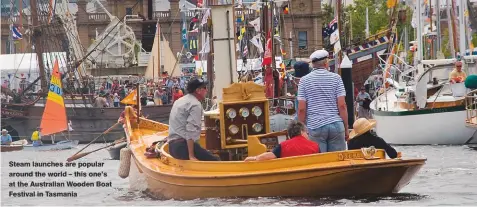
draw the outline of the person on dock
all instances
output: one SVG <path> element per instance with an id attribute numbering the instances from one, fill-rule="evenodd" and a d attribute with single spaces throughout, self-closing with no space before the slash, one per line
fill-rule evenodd
<path id="1" fill-rule="evenodd" d="M 301 78 L 309 74 L 311 70 L 310 69 L 309 63 L 302 61 L 297 61 L 294 65 L 295 74 L 293 80 L 297 88 L 296 93 L 296 98 L 298 95 L 298 85 L 300 82 Z M 295 116 L 295 120 L 298 120 L 298 99 L 295 99 L 295 111 L 297 112 Z"/>
<path id="2" fill-rule="evenodd" d="M 394 158 L 398 157 L 397 151 L 387 143 L 386 143 L 384 139 L 378 136 L 370 130 L 376 125 L 376 120 L 369 120 L 365 118 L 360 118 L 353 123 L 353 129 L 349 135 L 348 146 L 348 150 L 361 149 L 361 148 L 373 146 L 377 149 L 383 149 L 390 158 Z"/>
<path id="3" fill-rule="evenodd" d="M 5 129 L 2 129 L 1 136 L 1 145 L 10 145 L 12 142 L 12 138 L 10 134 L 7 133 L 9 132 Z"/>
<path id="4" fill-rule="evenodd" d="M 169 148 L 169 152 L 175 159 L 186 160 L 216 161 L 219 159 L 205 149 L 203 149 L 196 141 L 200 139 L 203 111 L 201 101 L 204 100 L 207 93 L 207 83 L 201 79 L 194 78 L 189 81 L 186 88 L 188 94 L 175 101 L 172 107 L 169 120 L 169 134 L 168 138 Z"/>
<path id="5" fill-rule="evenodd" d="M 371 101 L 371 99 L 370 95 L 366 92 L 364 87 L 362 87 L 360 92 L 358 93 L 356 97 L 356 101 L 358 104 L 358 118 L 370 118 L 370 109 L 369 105 Z"/>
<path id="6" fill-rule="evenodd" d="M 313 67 L 313 71 L 301 78 L 298 88 L 298 121 L 306 123 L 309 133 L 310 139 L 320 145 L 320 152 L 329 152 L 346 150 L 346 141 L 348 137 L 348 114 L 345 100 L 346 92 L 341 77 L 337 74 L 328 71 L 328 59 L 329 53 L 325 50 L 317 50 L 310 55 Z"/>
<path id="7" fill-rule="evenodd" d="M 457 61 L 455 64 L 455 66 L 454 70 L 450 72 L 449 77 L 449 82 L 452 83 L 459 83 L 464 82 L 467 76 L 465 72 L 463 71 L 462 70 L 462 63 L 461 61 Z"/>
<path id="8" fill-rule="evenodd" d="M 42 141 L 41 140 L 41 129 L 42 129 L 41 127 L 37 127 L 37 128 L 38 129 L 33 132 L 31 137 L 32 145 L 35 147 L 43 145 Z"/>
<path id="9" fill-rule="evenodd" d="M 314 142 L 309 140 L 306 128 L 304 124 L 298 121 L 292 120 L 287 128 L 287 132 L 290 139 L 283 142 L 278 145 L 270 152 L 266 152 L 261 154 L 257 156 L 247 157 L 244 161 L 260 161 L 273 159 L 280 158 L 305 155 L 319 153 L 320 149 L 318 144 Z"/>

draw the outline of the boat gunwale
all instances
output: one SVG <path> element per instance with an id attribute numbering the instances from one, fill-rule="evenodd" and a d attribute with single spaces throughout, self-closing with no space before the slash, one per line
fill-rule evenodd
<path id="1" fill-rule="evenodd" d="M 423 158 L 410 159 L 402 160 L 397 160 L 382 162 L 365 163 L 346 165 L 315 168 L 294 169 L 285 168 L 280 168 L 283 169 L 278 171 L 260 172 L 236 172 L 236 174 L 218 175 L 219 174 L 211 175 L 182 175 L 159 171 L 151 169 L 148 165 L 143 164 L 138 158 L 134 157 L 134 161 L 139 165 L 145 168 L 150 171 L 166 176 L 179 178 L 192 179 L 214 179 L 221 178 L 219 179 L 236 178 L 244 178 L 260 176 L 275 175 L 284 175 L 294 173 L 298 173 L 319 171 L 332 170 L 349 169 L 349 170 L 377 168 L 387 167 L 394 166 L 394 167 L 407 166 L 412 167 L 410 166 L 424 165 L 427 159 Z M 160 162 L 162 165 L 166 165 L 164 163 Z M 352 160 L 343 160 L 346 161 L 354 161 Z M 192 162 L 198 162 L 196 161 L 189 161 Z M 414 165 L 408 165 L 414 163 Z M 168 171 L 172 172 L 173 170 Z M 359 168 L 364 167 L 366 168 Z"/>

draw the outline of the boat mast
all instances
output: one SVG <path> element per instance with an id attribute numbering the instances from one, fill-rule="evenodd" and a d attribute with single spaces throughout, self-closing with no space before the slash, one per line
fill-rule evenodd
<path id="1" fill-rule="evenodd" d="M 335 15 L 333 16 L 337 17 L 338 31 L 338 37 L 340 37 L 340 34 L 342 30 L 341 15 L 341 6 L 342 0 L 336 0 L 336 5 L 337 3 L 335 10 Z M 340 66 L 340 62 L 342 58 L 342 52 L 341 50 L 336 53 L 338 54 L 334 54 L 335 56 L 335 73 L 341 74 Z M 341 38 L 338 38 L 338 41 L 334 44 L 341 44 L 340 41 Z"/>
<path id="2" fill-rule="evenodd" d="M 465 42 L 466 44 L 466 36 L 464 20 L 464 15 L 466 4 L 466 0 L 460 0 L 459 3 L 459 43 L 460 55 L 461 59 L 465 54 L 466 50 Z"/>
<path id="3" fill-rule="evenodd" d="M 417 64 L 420 64 L 423 59 L 423 54 L 422 35 L 422 24 L 421 20 L 422 16 L 421 9 L 421 5 L 422 5 L 420 0 L 418 0 L 417 2 L 416 0 L 417 17 L 417 24 L 416 31 L 417 35 L 416 36 L 418 44 L 417 54 L 416 57 L 417 55 L 416 61 L 417 59 Z M 418 71 L 421 72 L 423 71 Z"/>
<path id="4" fill-rule="evenodd" d="M 19 28 L 22 28 L 23 27 L 22 20 L 22 14 L 23 0 L 19 0 L 18 18 L 18 22 Z M 19 40 L 19 49 L 20 53 L 21 53 L 25 52 L 23 50 L 23 40 Z"/>
<path id="5" fill-rule="evenodd" d="M 430 33 L 428 34 L 432 34 L 433 30 L 433 23 L 432 16 L 433 12 L 432 5 L 432 0 L 429 0 L 429 16 L 430 22 L 429 20 L 430 24 Z M 430 46 L 430 50 L 429 59 L 434 59 L 434 45 L 432 40 L 431 38 Z"/>
<path id="6" fill-rule="evenodd" d="M 31 0 L 31 16 L 33 27 L 32 26 L 33 34 L 33 43 L 35 51 L 37 55 L 38 62 L 39 68 L 39 75 L 41 78 L 41 94 L 43 95 L 47 94 L 47 87 L 48 89 L 45 73 L 45 68 L 43 58 L 43 44 L 41 40 L 42 32 L 39 27 L 37 8 L 37 1 L 35 0 Z"/>
<path id="7" fill-rule="evenodd" d="M 209 51 L 207 55 L 207 74 L 208 88 L 208 92 L 207 97 L 208 95 L 209 99 L 213 100 L 214 84 L 214 76 L 215 76 L 213 64 L 214 59 L 213 58 L 214 52 L 214 48 L 212 42 L 213 36 L 212 27 L 209 23 L 208 19 L 207 22 L 204 26 L 205 27 L 204 29 L 208 35 L 208 39 L 206 36 L 206 42 L 209 46 Z M 207 1 L 204 1 L 204 7 L 209 8 L 209 1 L 205 0 Z M 210 14 L 208 18 L 211 18 L 212 12 L 210 11 L 209 10 Z"/>
<path id="8" fill-rule="evenodd" d="M 453 23 L 453 19 L 451 15 L 451 5 L 449 4 L 449 0 L 446 0 L 446 7 L 445 7 L 447 15 L 448 31 L 449 35 L 450 47 L 452 58 L 455 58 L 456 52 L 455 53 L 456 47 L 456 45 L 454 36 L 455 32 L 454 34 L 455 29 Z"/>
<path id="9" fill-rule="evenodd" d="M 454 52 L 453 56 L 455 57 L 455 56 L 457 52 L 457 33 L 456 29 L 455 10 L 455 4 L 453 0 L 451 3 L 451 7 L 448 9 L 451 9 L 450 19 L 452 20 L 451 24 L 452 26 L 452 30 L 453 37 L 452 35 L 454 46 Z"/>

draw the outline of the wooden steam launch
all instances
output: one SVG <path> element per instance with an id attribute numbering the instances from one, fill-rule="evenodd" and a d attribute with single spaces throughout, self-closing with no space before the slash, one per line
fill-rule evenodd
<path id="1" fill-rule="evenodd" d="M 180 199 L 239 196 L 241 197 L 276 196 L 309 196 L 378 195 L 396 193 L 406 185 L 425 163 L 426 159 L 386 159 L 384 150 L 377 150 L 375 154 L 370 155 L 360 150 L 353 150 L 292 157 L 256 162 L 243 162 L 244 157 L 253 156 L 271 150 L 279 143 L 279 137 L 285 136 L 286 132 L 270 133 L 268 125 L 270 112 L 264 92 L 264 87 L 251 82 L 235 83 L 223 90 L 223 100 L 219 105 L 219 111 L 207 112 L 205 116 L 206 130 L 201 134 L 200 145 L 220 156 L 222 161 L 215 162 L 180 160 L 173 158 L 168 151 L 168 144 L 156 145 L 156 149 L 160 154 L 160 158 L 147 158 L 144 153 L 153 142 L 164 140 L 168 135 L 168 126 L 145 118 L 138 118 L 131 107 L 126 108 L 125 130 L 131 155 L 131 165 L 135 165 L 139 171 L 138 176 L 144 176 L 147 183 L 147 191 L 157 197 Z"/>

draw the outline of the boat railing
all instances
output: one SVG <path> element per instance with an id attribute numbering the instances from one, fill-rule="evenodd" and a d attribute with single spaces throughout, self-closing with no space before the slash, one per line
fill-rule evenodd
<path id="1" fill-rule="evenodd" d="M 470 127 L 477 128 L 477 89 L 469 92 L 465 97 L 466 117 L 466 126 Z"/>

